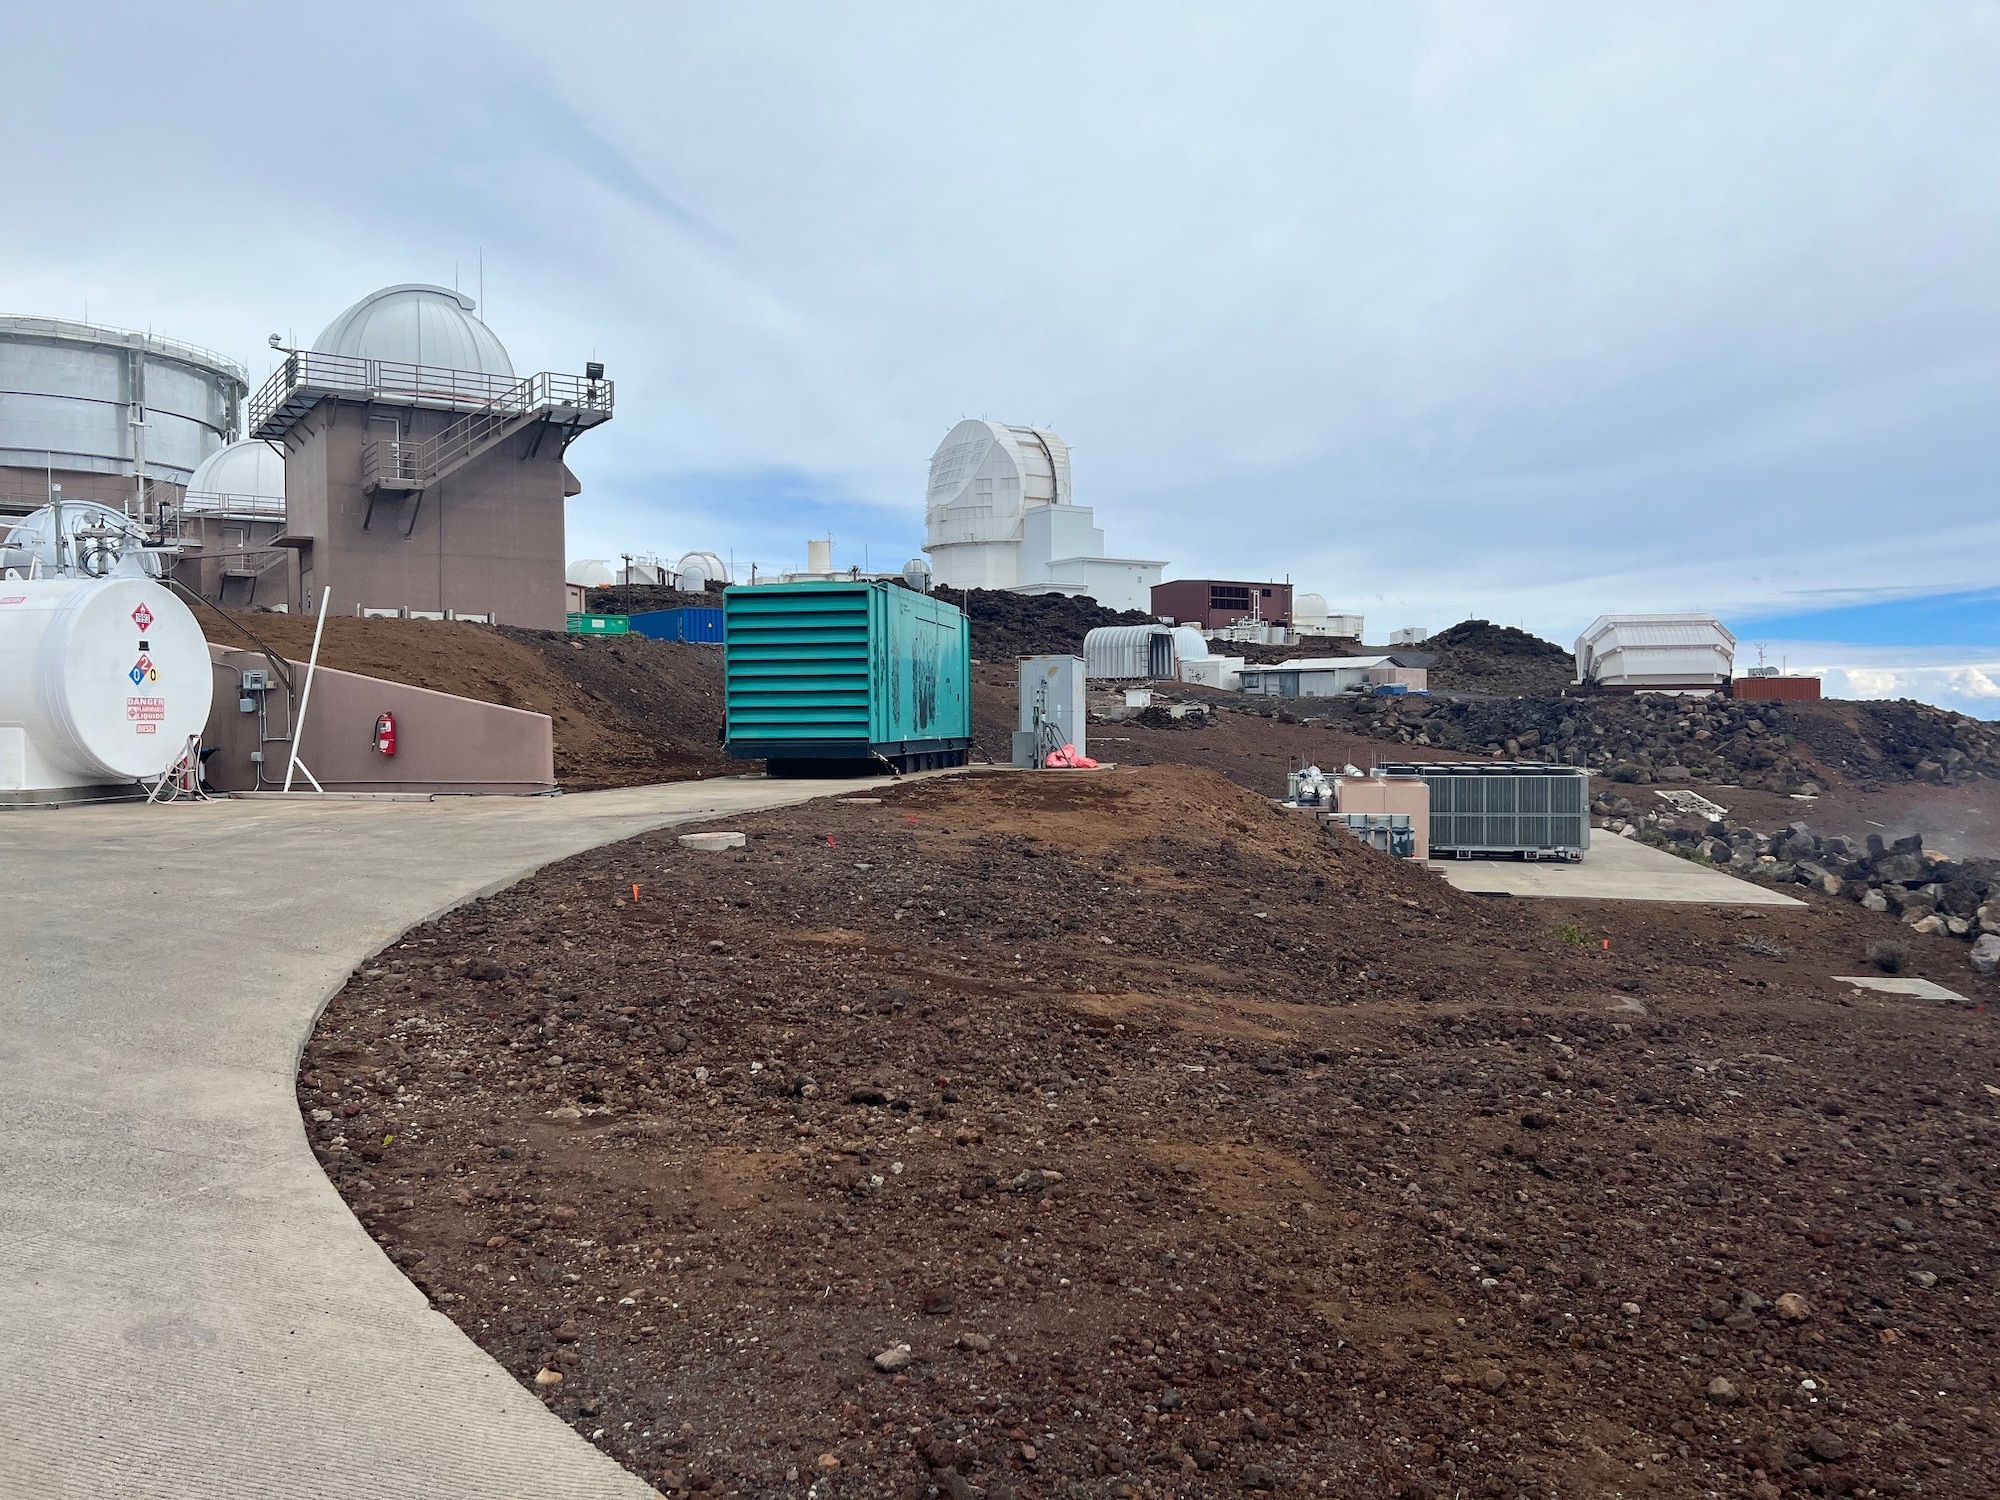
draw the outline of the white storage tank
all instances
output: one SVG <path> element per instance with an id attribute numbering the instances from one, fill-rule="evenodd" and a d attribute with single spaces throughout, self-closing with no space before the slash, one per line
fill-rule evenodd
<path id="1" fill-rule="evenodd" d="M 161 585 L 139 576 L 26 578 L 0 576 L 0 801 L 46 800 L 46 794 L 134 783 L 167 773 L 207 722 L 214 690 L 211 660 L 202 630 L 187 606 Z"/>

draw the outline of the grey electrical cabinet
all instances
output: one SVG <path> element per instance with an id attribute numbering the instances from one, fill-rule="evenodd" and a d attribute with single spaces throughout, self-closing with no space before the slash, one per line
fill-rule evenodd
<path id="1" fill-rule="evenodd" d="M 1015 760 L 1021 764 L 1022 735 L 1037 737 L 1029 742 L 1033 752 L 1025 764 L 1034 764 L 1045 757 L 1047 743 L 1052 736 L 1056 746 L 1072 744 L 1079 755 L 1086 755 L 1086 662 L 1079 656 L 1050 655 L 1022 658 L 1019 663 L 1020 687 L 1018 732 L 1015 737 Z"/>

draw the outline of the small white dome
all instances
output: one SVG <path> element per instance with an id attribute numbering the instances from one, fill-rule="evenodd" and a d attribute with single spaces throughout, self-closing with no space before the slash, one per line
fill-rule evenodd
<path id="1" fill-rule="evenodd" d="M 1318 618 L 1325 618 L 1329 613 L 1328 600 L 1324 595 L 1316 592 L 1308 592 L 1297 595 L 1293 609 L 1295 616 Z"/>
<path id="2" fill-rule="evenodd" d="M 709 581 L 730 582 L 727 566 L 719 556 L 711 551 L 685 553 L 674 567 L 674 579 L 677 587 L 688 592 L 701 592 Z"/>
<path id="3" fill-rule="evenodd" d="M 204 459 L 194 471 L 186 489 L 191 496 L 217 495 L 282 502 L 285 496 L 285 471 L 282 457 L 263 441 L 245 440 L 226 445 Z"/>
<path id="4" fill-rule="evenodd" d="M 336 317 L 312 344 L 316 352 L 513 377 L 514 370 L 506 350 L 490 328 L 474 315 L 476 299 L 451 289 L 425 284 L 402 284 L 375 291 Z"/>
<path id="5" fill-rule="evenodd" d="M 566 583 L 588 587 L 594 587 L 612 584 L 613 573 L 607 559 L 579 559 L 569 562 L 565 575 Z"/>

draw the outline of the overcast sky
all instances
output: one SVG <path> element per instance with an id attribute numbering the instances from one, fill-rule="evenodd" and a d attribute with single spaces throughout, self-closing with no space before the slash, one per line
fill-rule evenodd
<path id="1" fill-rule="evenodd" d="M 477 292 L 521 370 L 605 361 L 618 384 L 618 419 L 573 448 L 572 556 L 710 549 L 767 566 L 801 563 L 807 534 L 833 534 L 839 562 L 899 563 L 920 546 L 926 462 L 961 415 L 1050 424 L 1074 446 L 1076 487 L 1119 554 L 1171 558 L 1170 576 L 1289 576 L 1386 629 L 1486 615 L 1568 642 L 1601 611 L 1704 607 L 1849 692 L 1913 692 L 1990 716 L 2000 712 L 2000 505 L 2000 8 L 1990 4 L 1157 4 L 235 6 L 43 6 L 8 17 L 0 308 L 142 327 L 225 350 L 265 375 L 270 331 L 305 339 L 376 285 L 429 280 Z"/>

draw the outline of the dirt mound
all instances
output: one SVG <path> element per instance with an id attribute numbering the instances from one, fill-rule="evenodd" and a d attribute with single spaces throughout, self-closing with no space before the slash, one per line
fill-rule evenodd
<path id="1" fill-rule="evenodd" d="M 1154 616 L 1142 611 L 1119 611 L 1099 606 L 1093 599 L 1053 595 L 1023 595 L 1001 590 L 962 591 L 940 588 L 938 596 L 964 607 L 971 621 L 973 656 L 984 662 L 1006 662 L 1021 656 L 1044 654 L 1081 654 L 1085 635 L 1098 626 L 1152 623 Z"/>
<path id="2" fill-rule="evenodd" d="M 714 738 L 720 723 L 720 660 L 715 649 L 627 637 L 593 639 L 453 622 L 328 617 L 321 645 L 321 665 L 546 715 L 552 719 L 557 781 L 573 791 L 672 780 L 729 769 Z M 302 662 L 310 655 L 315 621 L 309 616 L 242 612 L 233 616 L 282 656 Z M 248 640 L 206 606 L 196 611 L 211 642 L 245 648 Z"/>
<path id="3" fill-rule="evenodd" d="M 577 637 L 501 626 L 498 633 L 536 653 L 550 668 L 571 681 L 598 702 L 610 706 L 651 745 L 655 766 L 665 773 L 648 779 L 670 779 L 745 767 L 724 757 L 719 737 L 724 721 L 723 659 L 720 647 L 657 641 L 634 635 L 604 638 Z"/>
<path id="4" fill-rule="evenodd" d="M 607 614 L 629 614 L 687 607 L 720 608 L 723 602 L 721 585 L 701 593 L 684 592 L 665 586 L 635 584 L 595 586 L 587 591 L 587 612 Z"/>
<path id="5" fill-rule="evenodd" d="M 1423 642 L 1421 649 L 1434 653 L 1438 659 L 1429 669 L 1429 685 L 1436 691 L 1557 696 L 1574 683 L 1575 658 L 1561 647 L 1513 627 L 1496 626 L 1485 620 L 1474 619 L 1461 622 Z"/>
<path id="6" fill-rule="evenodd" d="M 1583 765 L 1612 780 L 1635 784 L 1694 782 L 1792 795 L 1844 784 L 1867 788 L 1912 781 L 1953 787 L 1977 777 L 2000 777 L 2000 726 L 1912 702 L 1771 703 L 1730 699 L 1590 694 L 1582 697 L 1265 699 L 1234 696 L 1215 698 L 1219 705 L 1250 717 L 1308 722 L 1389 743 L 1417 758 L 1436 750 Z"/>
<path id="7" fill-rule="evenodd" d="M 2000 725 L 1910 700 L 1870 700 L 1788 705 L 1779 721 L 1781 728 L 1811 750 L 1819 761 L 1851 779 L 1891 781 L 1907 779 L 1951 784 L 1971 774 L 2000 775 Z"/>
<path id="8" fill-rule="evenodd" d="M 1992 1015 L 1856 993 L 1829 981 L 1896 924 L 1839 901 L 1768 914 L 1607 904 L 1483 903 L 1186 768 L 963 778 L 738 820 L 747 849 L 703 856 L 664 831 L 573 859 L 406 936 L 336 996 L 306 1052 L 298 1091 L 313 1149 L 367 1228 L 445 1313 L 582 1434 L 665 1491 L 844 1496 L 1323 1493 L 1381 1495 L 1911 1493 L 1980 1498 L 1999 1491 L 1991 1312 Z M 1990 1003 L 2000 986 L 1965 974 L 1963 946 L 1913 936 L 1910 967 Z"/>

